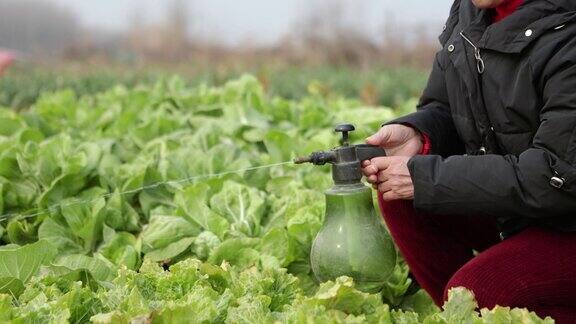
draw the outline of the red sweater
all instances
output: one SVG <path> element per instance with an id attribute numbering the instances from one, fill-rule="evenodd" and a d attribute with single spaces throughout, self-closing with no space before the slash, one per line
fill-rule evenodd
<path id="1" fill-rule="evenodd" d="M 504 19 L 516 11 L 520 5 L 525 1 L 523 0 L 505 0 L 501 5 L 495 8 L 496 13 L 494 21 L 495 23 L 500 21 Z"/>

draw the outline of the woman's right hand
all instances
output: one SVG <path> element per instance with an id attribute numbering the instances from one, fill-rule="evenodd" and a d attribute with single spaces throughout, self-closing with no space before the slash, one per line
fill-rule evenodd
<path id="1" fill-rule="evenodd" d="M 398 124 L 384 126 L 375 134 L 365 140 L 369 144 L 379 146 L 385 149 L 387 156 L 404 156 L 411 157 L 421 153 L 423 146 L 422 136 L 418 131 L 411 127 Z M 370 160 L 362 161 L 362 170 L 369 183 L 378 184 L 378 174 L 380 171 Z"/>

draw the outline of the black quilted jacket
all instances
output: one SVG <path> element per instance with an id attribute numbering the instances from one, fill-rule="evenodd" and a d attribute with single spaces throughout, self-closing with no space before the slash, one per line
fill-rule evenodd
<path id="1" fill-rule="evenodd" d="M 444 31 L 440 38 L 443 48 L 437 55 L 427 87 L 422 96 L 417 112 L 394 121 L 394 123 L 409 123 L 431 137 L 433 155 L 413 157 L 410 161 L 409 166 L 415 187 L 415 206 L 417 210 L 441 214 L 478 214 L 496 217 L 505 235 L 510 235 L 528 226 L 543 226 L 564 231 L 576 231 L 576 0 L 527 0 L 515 13 L 498 23 L 492 24 L 493 11 L 476 9 L 470 0 L 456 0 Z"/>

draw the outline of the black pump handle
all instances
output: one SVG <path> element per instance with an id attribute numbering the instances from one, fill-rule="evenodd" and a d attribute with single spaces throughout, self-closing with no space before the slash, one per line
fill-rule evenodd
<path id="1" fill-rule="evenodd" d="M 336 126 L 335 131 L 335 132 L 339 132 L 342 133 L 341 145 L 344 146 L 349 146 L 349 134 L 347 133 L 354 131 L 355 129 L 354 125 L 348 124 L 341 124 Z"/>

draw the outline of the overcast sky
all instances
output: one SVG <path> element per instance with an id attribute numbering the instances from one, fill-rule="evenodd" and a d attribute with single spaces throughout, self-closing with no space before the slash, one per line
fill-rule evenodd
<path id="1" fill-rule="evenodd" d="M 197 30 L 206 30 L 226 43 L 233 44 L 249 39 L 259 43 L 268 43 L 273 42 L 284 35 L 295 23 L 296 19 L 311 1 L 307 0 L 188 0 L 188 7 L 195 17 L 194 23 Z M 439 29 L 442 23 L 446 18 L 453 0 L 342 0 L 347 3 L 350 9 L 356 11 L 362 20 L 362 24 L 368 32 L 375 32 L 381 28 L 386 16 L 393 16 L 396 21 L 404 23 L 408 25 L 429 22 L 432 28 Z M 71 10 L 77 14 L 87 26 L 103 28 L 111 30 L 120 30 L 129 25 L 130 19 L 136 11 L 150 21 L 159 20 L 165 13 L 170 0 L 52 0 Z"/>

